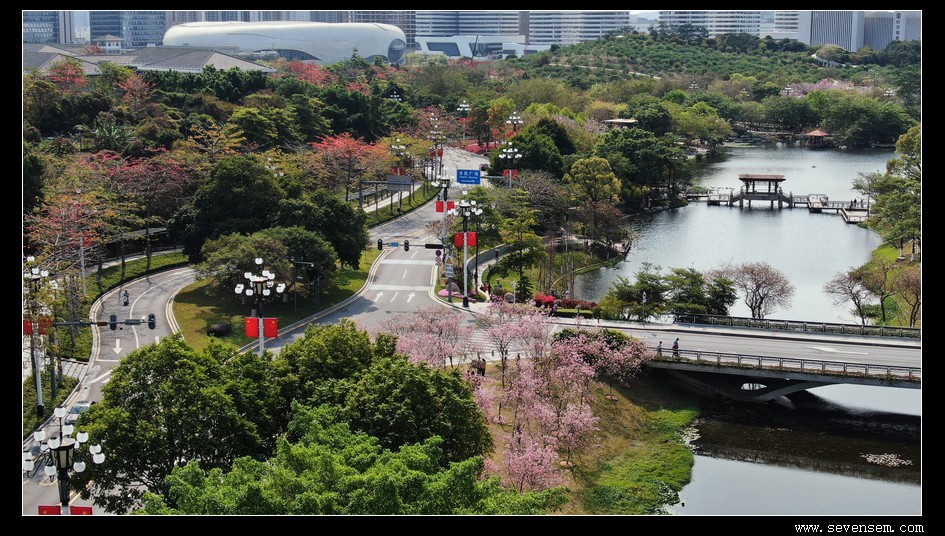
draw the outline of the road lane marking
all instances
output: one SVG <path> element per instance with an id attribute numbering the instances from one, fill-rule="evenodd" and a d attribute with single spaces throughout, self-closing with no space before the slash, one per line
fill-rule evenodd
<path id="1" fill-rule="evenodd" d="M 834 353 L 856 355 L 869 355 L 869 352 L 860 352 L 839 350 L 828 347 L 823 347 L 813 346 L 812 349 L 820 351 L 827 353 Z"/>

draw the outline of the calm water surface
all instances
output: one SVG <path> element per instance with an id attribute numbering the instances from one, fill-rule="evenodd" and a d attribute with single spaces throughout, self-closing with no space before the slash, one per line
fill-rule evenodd
<path id="1" fill-rule="evenodd" d="M 921 390 L 854 386 L 830 386 L 810 390 L 826 406 L 822 413 L 814 411 L 796 420 L 798 425 L 774 426 L 766 416 L 748 424 L 729 420 L 725 415 L 711 416 L 696 426 L 702 436 L 694 442 L 695 461 L 691 483 L 680 492 L 681 503 L 667 509 L 678 515 L 889 514 L 916 515 L 923 513 L 920 479 L 921 441 L 883 436 L 866 438 L 831 430 L 807 430 L 803 424 L 835 419 L 842 423 L 860 416 L 894 427 L 903 420 L 915 424 L 921 417 Z M 574 294 L 590 301 L 602 298 L 619 275 L 632 280 L 646 261 L 663 268 L 684 267 L 707 271 L 726 263 L 765 261 L 783 272 L 796 287 L 791 307 L 773 312 L 768 318 L 849 323 L 855 322 L 846 305 L 835 305 L 821 287 L 837 273 L 865 263 L 881 241 L 876 233 L 845 223 L 835 214 L 810 214 L 806 208 L 780 209 L 757 203 L 751 208 L 713 207 L 695 202 L 684 208 L 641 216 L 631 222 L 638 236 L 626 261 L 616 267 L 578 277 Z M 887 150 L 861 151 L 814 151 L 782 144 L 771 146 L 727 149 L 726 159 L 706 164 L 697 173 L 697 183 L 712 188 L 739 188 L 738 174 L 782 174 L 786 179 L 781 186 L 786 193 L 827 195 L 831 200 L 849 201 L 860 196 L 851 186 L 860 173 L 881 172 L 895 153 Z M 881 466 L 865 460 L 867 455 L 892 454 L 900 467 Z M 741 299 L 729 311 L 734 316 L 751 316 Z"/>
<path id="2" fill-rule="evenodd" d="M 632 280 L 646 262 L 662 267 L 665 274 L 671 268 L 691 268 L 705 272 L 728 263 L 767 262 L 786 275 L 796 287 L 790 308 L 776 310 L 769 318 L 781 319 L 851 323 L 855 321 L 847 305 L 835 305 L 821 287 L 835 275 L 866 262 L 881 240 L 876 233 L 844 222 L 838 214 L 810 214 L 806 208 L 772 209 L 765 203 L 754 203 L 752 209 L 692 203 L 688 207 L 640 216 L 630 223 L 638 236 L 626 261 L 615 267 L 580 276 L 575 283 L 575 296 L 599 302 L 619 275 Z M 884 170 L 887 161 L 896 155 L 890 151 L 812 151 L 797 147 L 729 148 L 725 160 L 708 164 L 697 173 L 697 183 L 712 188 L 740 187 L 739 174 L 782 174 L 785 178 L 782 187 L 785 192 L 828 195 L 830 199 L 850 201 L 859 196 L 850 186 L 859 173 Z M 729 312 L 735 316 L 751 316 L 740 298 Z"/>

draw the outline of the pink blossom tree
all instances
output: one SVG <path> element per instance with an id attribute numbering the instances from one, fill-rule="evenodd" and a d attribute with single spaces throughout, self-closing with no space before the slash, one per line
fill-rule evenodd
<path id="1" fill-rule="evenodd" d="M 505 386 L 505 371 L 511 353 L 515 348 L 533 353 L 532 357 L 540 355 L 547 343 L 540 340 L 543 336 L 547 337 L 551 332 L 550 324 L 543 314 L 531 308 L 517 304 L 512 304 L 502 301 L 497 301 L 490 304 L 485 313 L 478 316 L 476 320 L 477 327 L 485 332 L 486 338 L 499 353 L 503 387 Z"/>
<path id="2" fill-rule="evenodd" d="M 463 315 L 453 312 L 445 313 L 441 307 L 433 306 L 408 314 L 394 316 L 385 323 L 385 329 L 398 336 L 397 343 L 397 351 L 406 355 L 414 362 L 425 363 L 438 368 L 448 365 L 453 367 L 464 362 L 477 349 L 471 345 L 471 335 L 472 327 L 466 324 Z"/>

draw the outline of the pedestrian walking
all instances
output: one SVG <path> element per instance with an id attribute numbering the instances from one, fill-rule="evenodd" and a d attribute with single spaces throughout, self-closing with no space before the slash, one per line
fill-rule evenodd
<path id="1" fill-rule="evenodd" d="M 130 297 L 129 293 L 126 289 L 122 294 L 123 302 L 123 306 L 128 306 L 129 304 Z"/>
<path id="2" fill-rule="evenodd" d="M 679 338 L 676 338 L 672 346 L 672 349 L 673 357 L 678 357 L 679 355 Z"/>
<path id="3" fill-rule="evenodd" d="M 658 356 L 662 356 L 662 341 L 659 341 L 658 345 L 656 349 L 656 355 Z"/>

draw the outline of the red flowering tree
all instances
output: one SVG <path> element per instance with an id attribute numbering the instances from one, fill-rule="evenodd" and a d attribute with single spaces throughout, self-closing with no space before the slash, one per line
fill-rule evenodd
<path id="1" fill-rule="evenodd" d="M 66 57 L 53 63 L 49 68 L 47 78 L 52 82 L 64 93 L 73 93 L 82 89 L 87 85 L 88 81 L 80 61 L 74 58 Z"/>
<path id="2" fill-rule="evenodd" d="M 152 254 L 151 243 L 151 225 L 162 225 L 183 203 L 185 194 L 191 191 L 192 178 L 179 161 L 165 153 L 155 157 L 129 160 L 109 174 L 110 182 L 121 197 L 133 202 L 137 209 L 138 222 L 144 227 L 145 252 L 147 270 L 151 267 Z M 124 256 L 122 256 L 122 266 L 124 266 Z"/>
<path id="3" fill-rule="evenodd" d="M 292 61 L 285 64 L 286 70 L 294 76 L 303 81 L 314 85 L 318 87 L 325 87 L 334 83 L 336 78 L 333 73 L 316 64 L 312 63 L 297 61 Z"/>
<path id="4" fill-rule="evenodd" d="M 355 139 L 349 132 L 338 135 L 326 137 L 322 140 L 311 144 L 314 149 L 323 159 L 327 166 L 334 173 L 333 187 L 338 190 L 344 189 L 345 195 L 345 201 L 349 201 L 349 192 L 367 172 L 373 178 L 388 170 L 386 166 L 389 156 L 383 147 L 365 142 L 363 139 Z"/>
<path id="5" fill-rule="evenodd" d="M 145 111 L 155 85 L 146 82 L 142 76 L 136 72 L 132 72 L 125 79 L 118 83 L 118 87 L 122 90 L 122 101 L 129 109 L 133 114 L 138 115 Z"/>

